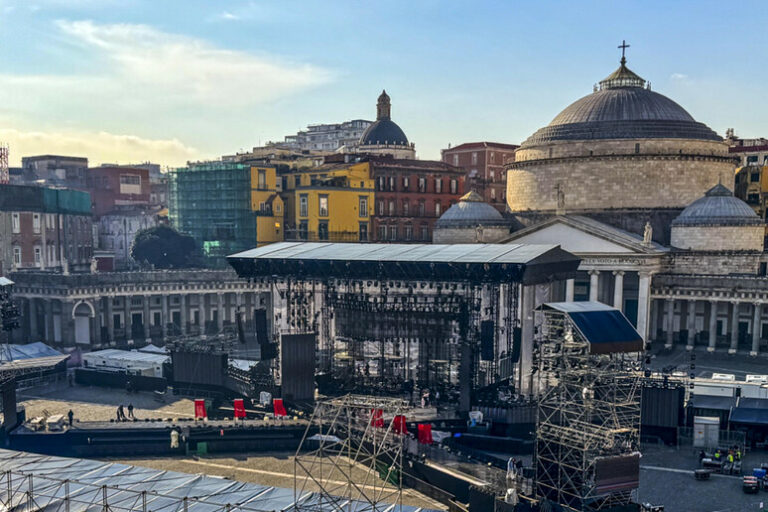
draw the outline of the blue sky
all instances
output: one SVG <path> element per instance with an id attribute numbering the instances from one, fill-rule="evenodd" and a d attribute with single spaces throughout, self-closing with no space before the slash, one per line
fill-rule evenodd
<path id="1" fill-rule="evenodd" d="M 28 154 L 56 153 L 88 156 L 93 163 L 153 161 L 166 165 L 182 165 L 187 159 L 213 158 L 283 137 L 309 124 L 375 117 L 375 99 L 384 87 L 392 98 L 393 116 L 416 146 L 419 158 L 439 158 L 441 148 L 467 141 L 521 142 L 618 66 L 620 40 L 627 39 L 629 67 L 652 83 L 653 89 L 673 98 L 698 119 L 722 134 L 730 126 L 742 137 L 768 136 L 764 61 L 768 44 L 768 6 L 765 2 L 597 1 L 514 2 L 510 1 L 360 1 L 44 0 L 0 0 L 0 140 L 10 143 L 12 165 Z"/>

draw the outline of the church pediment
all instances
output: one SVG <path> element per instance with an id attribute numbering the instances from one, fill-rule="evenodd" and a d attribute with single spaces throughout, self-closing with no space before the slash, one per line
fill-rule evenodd
<path id="1" fill-rule="evenodd" d="M 503 243 L 544 244 L 558 244 L 563 249 L 574 254 L 608 254 L 616 255 L 649 254 L 664 252 L 664 248 L 655 244 L 649 247 L 643 244 L 641 238 L 608 225 L 589 219 L 562 216 L 553 218 L 538 224 L 528 227 L 513 234 L 510 238 L 506 239 Z"/>

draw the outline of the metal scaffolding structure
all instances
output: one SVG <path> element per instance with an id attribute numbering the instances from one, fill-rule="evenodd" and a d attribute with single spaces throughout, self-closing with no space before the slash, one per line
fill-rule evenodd
<path id="1" fill-rule="evenodd" d="M 628 351 L 626 345 L 605 343 L 597 346 L 566 311 L 544 308 L 537 347 L 539 388 L 541 395 L 538 407 L 535 466 L 536 492 L 539 497 L 579 511 L 603 510 L 615 506 L 630 503 L 639 473 L 639 456 L 638 450 L 640 419 L 641 376 L 641 352 Z M 636 332 L 621 314 L 614 310 L 613 318 L 625 321 L 632 332 Z M 595 331 L 611 327 L 595 322 Z"/>
<path id="2" fill-rule="evenodd" d="M 6 184 L 10 182 L 9 169 L 9 148 L 7 144 L 0 144 L 0 184 Z"/>
<path id="3" fill-rule="evenodd" d="M 393 505 L 402 507 L 402 463 L 405 437 L 402 433 L 398 417 L 403 421 L 408 408 L 407 402 L 401 399 L 360 395 L 347 395 L 329 400 L 317 404 L 304 436 L 295 457 L 294 468 L 294 492 L 297 497 L 309 491 L 319 491 L 319 498 L 313 505 L 325 510 L 373 512 L 391 510 Z M 310 437 L 309 432 L 319 432 Z"/>

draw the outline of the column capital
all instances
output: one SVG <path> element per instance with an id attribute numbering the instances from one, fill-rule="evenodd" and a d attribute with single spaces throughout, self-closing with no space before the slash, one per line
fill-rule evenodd
<path id="1" fill-rule="evenodd" d="M 620 270 L 611 271 L 614 276 L 624 276 L 625 272 L 626 271 Z"/>
<path id="2" fill-rule="evenodd" d="M 588 271 L 588 273 L 590 276 L 594 275 L 598 275 L 602 272 L 601 271 L 596 269 L 592 269 Z"/>

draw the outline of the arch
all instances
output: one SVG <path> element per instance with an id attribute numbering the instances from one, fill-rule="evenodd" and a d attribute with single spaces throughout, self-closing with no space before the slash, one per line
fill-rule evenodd
<path id="1" fill-rule="evenodd" d="M 85 306 L 89 309 L 89 313 L 85 314 L 89 317 L 92 318 L 96 317 L 94 305 L 89 301 L 83 300 L 79 300 L 74 306 L 72 310 L 72 316 L 73 320 L 77 315 L 78 317 L 77 312 L 80 306 Z"/>

